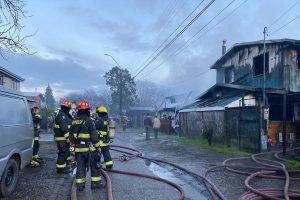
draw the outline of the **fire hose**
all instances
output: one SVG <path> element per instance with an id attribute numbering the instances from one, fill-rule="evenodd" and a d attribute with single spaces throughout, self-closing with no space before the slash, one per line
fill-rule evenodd
<path id="1" fill-rule="evenodd" d="M 285 165 L 280 162 L 272 160 L 261 158 L 259 157 L 268 154 L 264 153 L 256 154 L 250 157 L 233 158 L 227 159 L 223 162 L 221 166 L 215 166 L 210 168 L 206 171 L 204 175 L 197 174 L 185 168 L 170 162 L 163 160 L 154 158 L 150 158 L 142 156 L 141 152 L 133 148 L 123 146 L 115 145 L 111 145 L 111 150 L 119 152 L 125 155 L 113 159 L 126 160 L 136 158 L 140 158 L 148 160 L 153 162 L 166 164 L 174 167 L 198 179 L 201 179 L 205 184 L 207 188 L 213 199 L 226 199 L 222 193 L 217 186 L 208 179 L 208 174 L 213 171 L 224 168 L 229 171 L 235 173 L 247 176 L 245 180 L 245 186 L 249 191 L 241 195 L 240 198 L 242 200 L 246 200 L 250 199 L 257 200 L 265 199 L 265 198 L 277 200 L 283 198 L 287 200 L 291 198 L 294 199 L 300 199 L 300 191 L 294 190 L 289 189 L 290 181 L 300 181 L 300 178 L 296 177 L 290 177 L 290 174 L 299 174 L 299 171 L 288 171 L 285 166 Z M 283 190 L 272 188 L 259 189 L 255 189 L 250 186 L 249 182 L 255 177 L 271 179 L 285 180 L 285 186 Z M 232 165 L 228 164 L 235 161 L 242 161 L 244 160 L 250 160 L 257 164 L 262 165 L 262 167 L 244 166 Z M 124 174 L 144 177 L 153 179 L 157 180 L 161 178 L 159 178 L 141 174 L 116 170 L 104 170 L 108 172 Z M 184 194 L 182 189 L 177 185 L 164 179 L 160 180 L 176 188 L 180 193 L 179 199 L 184 199 Z M 280 157 L 280 152 L 273 152 L 275 157 L 281 161 L 286 161 Z M 289 152 L 299 150 L 300 148 L 296 148 L 286 151 Z M 260 170 L 254 173 L 246 171 L 248 170 Z M 285 176 L 280 176 L 280 170 L 284 175 Z M 131 152 L 125 151 L 120 149 L 130 150 Z"/>

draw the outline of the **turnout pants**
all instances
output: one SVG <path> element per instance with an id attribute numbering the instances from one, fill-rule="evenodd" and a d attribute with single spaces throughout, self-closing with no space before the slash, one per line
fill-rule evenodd
<path id="1" fill-rule="evenodd" d="M 59 170 L 63 170 L 66 169 L 67 163 L 67 159 L 69 158 L 70 154 L 70 145 L 65 141 L 58 141 L 57 144 L 58 152 L 58 156 L 56 164 L 56 168 Z"/>
<path id="2" fill-rule="evenodd" d="M 154 132 L 155 139 L 159 138 L 158 137 L 158 134 L 159 128 L 153 128 Z"/>
<path id="3" fill-rule="evenodd" d="M 150 140 L 150 135 L 151 127 L 150 126 L 146 126 L 145 128 L 146 136 L 146 140 Z"/>
<path id="4" fill-rule="evenodd" d="M 40 146 L 39 141 L 40 136 L 38 131 L 36 129 L 34 132 L 34 136 L 33 151 L 33 156 L 31 157 L 36 158 L 38 158 L 38 154 Z"/>
<path id="5" fill-rule="evenodd" d="M 112 169 L 113 167 L 113 163 L 110 152 L 110 147 L 108 146 L 102 146 L 101 148 L 101 152 L 103 156 L 104 160 L 104 163 L 106 167 L 106 169 Z"/>
<path id="6" fill-rule="evenodd" d="M 86 178 L 86 172 L 88 167 L 90 167 L 91 171 L 91 180 L 92 184 L 99 184 L 101 181 L 101 170 L 96 168 L 96 164 L 93 159 L 95 152 L 76 152 L 75 157 L 77 165 L 76 178 L 76 185 L 79 186 L 85 186 Z"/>

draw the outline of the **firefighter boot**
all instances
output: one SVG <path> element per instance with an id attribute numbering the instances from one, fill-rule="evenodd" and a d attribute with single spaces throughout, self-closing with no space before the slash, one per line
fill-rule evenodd
<path id="1" fill-rule="evenodd" d="M 63 168 L 61 169 L 57 169 L 57 174 L 67 174 L 71 173 L 71 169 L 67 168 Z"/>
<path id="2" fill-rule="evenodd" d="M 106 184 L 101 181 L 102 182 L 96 183 L 91 183 L 91 189 L 101 189 L 106 187 Z"/>
<path id="3" fill-rule="evenodd" d="M 30 164 L 28 165 L 31 167 L 36 167 L 40 166 L 40 163 L 35 161 L 36 160 L 32 160 Z"/>
<path id="4" fill-rule="evenodd" d="M 79 185 L 81 186 L 77 186 L 77 191 L 80 192 L 84 191 L 85 187 L 84 185 Z"/>

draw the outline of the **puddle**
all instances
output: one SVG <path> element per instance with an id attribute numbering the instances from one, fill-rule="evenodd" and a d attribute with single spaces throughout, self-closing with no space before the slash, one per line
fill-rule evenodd
<path id="1" fill-rule="evenodd" d="M 176 183 L 181 186 L 185 193 L 185 195 L 186 199 L 201 200 L 207 200 L 207 197 L 202 194 L 200 193 L 202 193 L 206 190 L 204 185 L 203 185 L 190 176 L 188 175 L 183 174 L 173 168 L 167 167 L 163 167 L 152 162 L 151 163 L 150 165 L 145 164 L 150 167 L 149 168 L 155 175 L 168 180 Z M 180 174 L 179 177 L 175 174 Z M 176 173 L 172 173 L 176 171 L 178 172 Z"/>
<path id="2" fill-rule="evenodd" d="M 41 134 L 40 137 L 40 141 L 46 142 L 53 141 L 54 141 L 54 137 L 53 134 Z"/>

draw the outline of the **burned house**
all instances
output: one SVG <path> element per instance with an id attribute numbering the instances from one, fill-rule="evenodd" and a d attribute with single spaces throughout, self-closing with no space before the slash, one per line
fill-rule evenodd
<path id="1" fill-rule="evenodd" d="M 229 144 L 237 145 L 242 148 L 257 150 L 265 149 L 267 137 L 278 142 L 282 142 L 283 123 L 286 123 L 286 140 L 300 139 L 300 41 L 290 39 L 266 40 L 266 50 L 264 55 L 264 41 L 260 41 L 241 43 L 236 44 L 225 53 L 225 42 L 223 46 L 223 55 L 213 64 L 211 68 L 216 70 L 216 84 L 197 98 L 196 106 L 184 109 L 180 111 L 180 124 L 182 134 L 198 138 L 201 137 L 201 130 L 210 124 L 215 128 L 214 134 L 215 140 Z M 262 104 L 264 93 L 266 105 Z M 264 71 L 264 62 L 265 64 L 265 74 Z M 190 122 L 191 117 L 193 122 Z"/>

